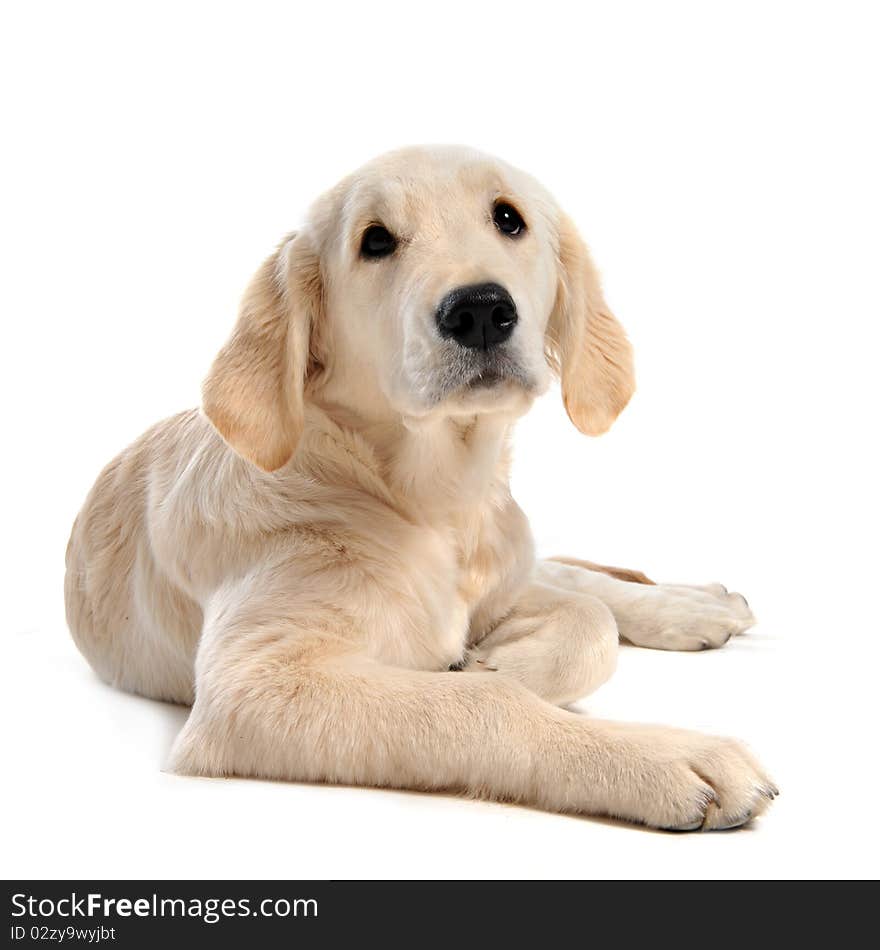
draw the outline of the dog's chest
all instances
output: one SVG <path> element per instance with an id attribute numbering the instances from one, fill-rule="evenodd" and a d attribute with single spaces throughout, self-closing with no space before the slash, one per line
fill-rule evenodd
<path id="1" fill-rule="evenodd" d="M 509 611 L 528 576 L 532 561 L 532 549 L 527 524 L 519 509 L 511 502 L 512 510 L 493 511 L 490 516 L 456 520 L 442 527 L 418 529 L 408 556 L 402 559 L 406 576 L 406 586 L 416 595 L 407 605 L 406 633 L 396 643 L 395 656 L 385 658 L 403 665 L 426 669 L 445 669 L 461 662 L 469 645 L 480 639 Z"/>

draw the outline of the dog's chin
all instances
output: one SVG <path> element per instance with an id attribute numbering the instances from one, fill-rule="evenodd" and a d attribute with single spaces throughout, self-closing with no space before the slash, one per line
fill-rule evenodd
<path id="1" fill-rule="evenodd" d="M 528 409 L 537 394 L 537 386 L 523 374 L 518 372 L 513 373 L 491 369 L 487 369 L 475 373 L 464 383 L 452 389 L 438 404 L 440 411 L 451 415 L 468 414 L 501 413 L 520 415 Z"/>
<path id="2" fill-rule="evenodd" d="M 408 374 L 395 403 L 405 414 L 414 418 L 503 413 L 517 416 L 527 411 L 534 399 L 547 388 L 540 372 L 530 371 L 518 355 L 505 352 L 482 353 L 477 351 L 465 351 L 457 346 L 430 370 Z"/>

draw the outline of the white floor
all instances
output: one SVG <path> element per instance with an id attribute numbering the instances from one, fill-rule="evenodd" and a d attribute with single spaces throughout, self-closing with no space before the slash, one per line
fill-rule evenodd
<path id="1" fill-rule="evenodd" d="M 163 773 L 163 759 L 187 711 L 115 692 L 97 681 L 73 646 L 61 621 L 4 637 L 3 690 L 6 711 L 6 812 L 2 872 L 9 877 L 233 877 L 351 878 L 366 877 L 823 877 L 875 876 L 877 835 L 872 800 L 877 785 L 876 750 L 862 679 L 856 650 L 848 657 L 812 650 L 813 631 L 801 629 L 803 651 L 780 638 L 784 604 L 765 604 L 766 622 L 720 651 L 681 655 L 625 648 L 616 678 L 582 707 L 592 715 L 667 722 L 739 735 L 749 741 L 769 766 L 783 792 L 768 815 L 734 833 L 677 835 L 651 832 L 612 822 L 551 815 L 528 809 L 430 795 L 240 780 L 196 780 Z M 827 699 L 840 665 L 846 668 L 850 687 Z"/>

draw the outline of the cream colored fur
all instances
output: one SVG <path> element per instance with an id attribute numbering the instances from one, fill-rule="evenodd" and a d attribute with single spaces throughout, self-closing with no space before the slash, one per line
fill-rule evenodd
<path id="1" fill-rule="evenodd" d="M 513 424 L 558 372 L 567 411 L 577 428 L 594 435 L 608 429 L 634 388 L 630 346 L 604 299 L 584 244 L 550 196 L 526 174 L 465 149 L 431 148 L 396 152 L 365 167 L 315 203 L 303 230 L 288 237 L 260 269 L 246 293 L 237 326 L 205 382 L 203 406 L 156 425 L 103 470 L 75 523 L 67 555 L 66 599 L 69 624 L 77 645 L 101 677 L 124 690 L 193 706 L 170 759 L 177 772 L 461 791 L 571 812 L 614 816 L 667 829 L 722 828 L 741 824 L 764 809 L 776 792 L 770 780 L 739 742 L 671 729 L 595 721 L 560 707 L 594 690 L 614 672 L 619 638 L 665 650 L 718 646 L 753 622 L 744 600 L 723 590 L 634 583 L 571 561 L 536 562 L 526 518 L 508 491 L 509 441 Z M 512 375 L 495 385 L 458 384 L 469 371 L 436 332 L 432 317 L 442 296 L 456 286 L 490 280 L 506 286 L 518 306 L 519 322 L 507 346 Z M 400 239 L 394 256 L 362 261 L 357 253 L 364 228 L 379 222 Z M 494 228 L 491 208 L 499 198 L 515 204 L 528 225 L 516 240 Z"/>

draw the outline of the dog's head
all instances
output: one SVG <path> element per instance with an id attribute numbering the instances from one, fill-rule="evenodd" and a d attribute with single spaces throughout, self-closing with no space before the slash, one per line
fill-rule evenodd
<path id="1" fill-rule="evenodd" d="M 631 351 L 625 334 L 605 303 L 594 267 L 576 230 L 545 190 L 529 176 L 499 161 L 463 148 L 412 148 L 389 154 L 365 166 L 316 202 L 302 231 L 288 237 L 257 273 L 245 294 L 236 329 L 216 359 L 204 387 L 204 411 L 232 448 L 265 470 L 275 470 L 290 460 L 302 429 L 305 400 L 343 407 L 371 421 L 498 412 L 519 415 L 558 373 L 568 415 L 580 431 L 594 435 L 606 431 L 634 391 Z"/>

